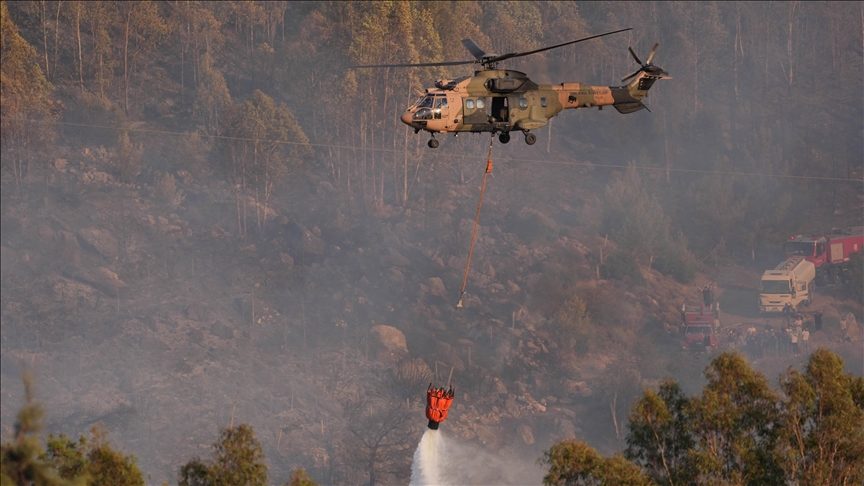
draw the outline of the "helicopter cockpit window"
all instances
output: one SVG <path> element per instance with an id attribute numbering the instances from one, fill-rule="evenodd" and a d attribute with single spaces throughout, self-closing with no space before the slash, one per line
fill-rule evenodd
<path id="1" fill-rule="evenodd" d="M 547 99 L 544 97 L 542 97 L 541 100 L 541 107 L 546 107 L 547 105 Z"/>
<path id="2" fill-rule="evenodd" d="M 434 106 L 436 108 L 446 108 L 448 107 L 447 98 L 445 97 L 439 97 L 435 99 L 435 103 Z"/>
<path id="3" fill-rule="evenodd" d="M 485 103 L 483 99 L 482 98 L 476 100 L 476 105 L 478 109 L 483 109 L 485 105 Z"/>
<path id="4" fill-rule="evenodd" d="M 470 110 L 473 110 L 474 108 L 474 100 L 470 99 L 469 99 L 465 101 L 465 107 Z"/>
<path id="5" fill-rule="evenodd" d="M 520 108 L 525 109 L 527 108 L 528 104 L 528 100 L 525 98 L 520 98 L 519 103 Z"/>
<path id="6" fill-rule="evenodd" d="M 430 108 L 433 106 L 433 98 L 428 96 L 424 98 L 418 103 L 418 107 L 423 108 L 425 107 Z"/>
<path id="7" fill-rule="evenodd" d="M 414 113 L 412 118 L 415 120 L 429 120 L 433 119 L 433 113 L 431 109 L 427 108 L 422 108 Z"/>

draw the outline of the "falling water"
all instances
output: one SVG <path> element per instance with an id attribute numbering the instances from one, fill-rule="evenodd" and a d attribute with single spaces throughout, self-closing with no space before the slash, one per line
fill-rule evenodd
<path id="1" fill-rule="evenodd" d="M 438 430 L 426 429 L 414 454 L 414 458 L 412 466 L 412 472 L 410 486 L 437 486 L 442 484 L 440 472 L 441 472 L 440 463 L 443 440 Z"/>

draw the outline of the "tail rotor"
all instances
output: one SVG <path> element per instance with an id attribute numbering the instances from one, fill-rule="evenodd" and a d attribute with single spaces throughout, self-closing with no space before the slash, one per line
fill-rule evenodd
<path id="1" fill-rule="evenodd" d="M 648 56 L 645 63 L 642 62 L 630 46 L 627 48 L 635 61 L 640 64 L 640 68 L 632 73 L 622 78 L 621 81 L 625 82 L 643 72 L 655 79 L 672 79 L 665 70 L 653 64 L 652 60 L 660 44 L 655 44 Z"/>

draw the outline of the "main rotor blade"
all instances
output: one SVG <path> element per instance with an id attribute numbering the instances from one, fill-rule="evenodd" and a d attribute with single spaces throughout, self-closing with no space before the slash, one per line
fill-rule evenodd
<path id="1" fill-rule="evenodd" d="M 497 62 L 512 58 L 525 56 L 536 53 L 577 43 L 621 32 L 632 30 L 632 27 L 605 33 L 591 36 L 560 44 L 546 47 L 530 51 L 515 53 L 509 53 L 491 59 L 486 62 Z"/>
<path id="2" fill-rule="evenodd" d="M 641 61 L 632 49 L 632 48 L 628 46 L 628 49 L 631 55 L 638 64 L 643 65 L 643 64 Z"/>
<path id="3" fill-rule="evenodd" d="M 634 72 L 622 78 L 621 81 L 624 82 L 629 79 L 635 76 L 641 72 L 642 71 L 642 67 Z"/>
<path id="4" fill-rule="evenodd" d="M 472 40 L 472 39 L 468 38 L 461 41 L 463 45 L 476 59 L 481 60 L 485 55 L 486 57 L 486 52 L 481 48 Z"/>
<path id="5" fill-rule="evenodd" d="M 388 64 L 366 65 L 353 65 L 348 67 L 353 69 L 358 68 L 375 68 L 398 67 L 421 67 L 444 66 L 475 64 L 479 64 L 481 62 L 477 60 L 471 60 L 467 61 L 438 62 L 428 63 L 404 64 Z"/>
<path id="6" fill-rule="evenodd" d="M 646 61 L 646 64 L 650 64 L 659 46 L 659 43 L 655 43 L 655 44 L 650 53 Z"/>

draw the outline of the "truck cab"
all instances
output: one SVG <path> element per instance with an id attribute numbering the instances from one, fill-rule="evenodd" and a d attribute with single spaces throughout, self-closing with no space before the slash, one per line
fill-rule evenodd
<path id="1" fill-rule="evenodd" d="M 715 349 L 719 346 L 719 341 L 715 327 L 715 317 L 709 310 L 702 313 L 698 311 L 692 311 L 688 309 L 685 313 L 685 326 L 682 344 L 682 349 L 694 351 L 707 351 L 705 344 L 706 336 L 710 343 L 710 347 Z"/>
<path id="2" fill-rule="evenodd" d="M 764 272 L 760 282 L 759 295 L 759 309 L 762 314 L 768 313 L 781 312 L 787 303 L 795 307 L 802 305 L 809 305 L 812 301 L 812 294 L 816 273 L 816 269 L 813 263 L 800 256 L 786 260 L 773 269 Z"/>

